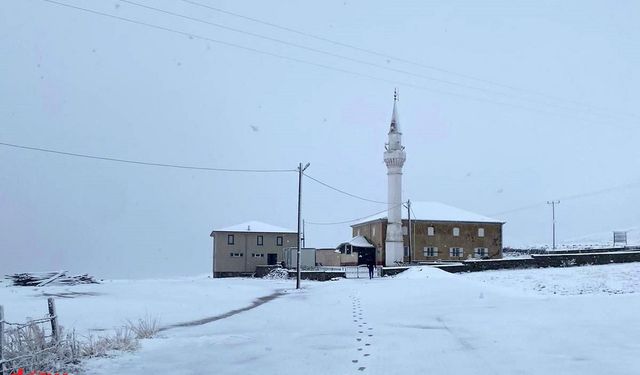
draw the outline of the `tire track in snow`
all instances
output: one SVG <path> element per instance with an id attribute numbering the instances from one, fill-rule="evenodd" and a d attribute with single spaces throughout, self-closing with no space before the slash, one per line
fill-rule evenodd
<path id="1" fill-rule="evenodd" d="M 242 308 L 232 310 L 223 314 L 212 317 L 205 318 L 197 320 L 173 324 L 160 328 L 159 331 L 165 331 L 174 328 L 186 327 L 190 327 L 202 325 L 230 317 L 241 313 L 247 311 L 251 310 L 258 307 L 279 297 L 285 294 L 285 290 L 279 290 L 267 296 L 260 297 L 253 301 L 252 304 Z"/>

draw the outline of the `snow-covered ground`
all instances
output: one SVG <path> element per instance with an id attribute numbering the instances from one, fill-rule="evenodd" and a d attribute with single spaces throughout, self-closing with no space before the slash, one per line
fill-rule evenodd
<path id="1" fill-rule="evenodd" d="M 130 374 L 153 373 L 192 374 L 387 374 L 391 373 L 472 374 L 636 374 L 640 364 L 640 324 L 636 324 L 640 301 L 637 285 L 640 263 L 553 269 L 498 271 L 458 275 L 427 267 L 415 268 L 393 278 L 346 280 L 327 282 L 304 282 L 300 291 L 290 289 L 279 297 L 257 307 L 208 324 L 164 331 L 156 339 L 144 340 L 140 351 L 87 361 L 87 374 Z M 177 313 L 162 317 L 165 323 L 215 315 L 250 304 L 251 299 L 293 286 L 293 281 L 233 279 L 185 279 L 168 281 L 123 282 L 119 293 L 127 299 L 120 304 L 120 316 L 133 318 L 147 311 L 158 311 L 170 301 L 183 301 Z M 106 326 L 105 321 L 116 322 L 100 312 L 109 301 L 116 304 L 116 287 L 106 283 L 104 295 L 78 298 L 75 306 L 94 321 L 90 326 Z M 17 292 L 10 306 L 34 298 L 31 293 Z M 17 288 L 7 288 L 0 293 L 2 304 L 8 291 Z"/>
<path id="2" fill-rule="evenodd" d="M 560 242 L 564 246 L 569 246 L 577 244 L 585 244 L 593 246 L 612 246 L 613 242 L 613 230 L 610 231 L 600 232 L 573 238 L 570 238 Z M 640 245 L 640 226 L 634 226 L 615 230 L 620 231 L 627 231 L 627 241 L 628 245 Z"/>
<path id="3" fill-rule="evenodd" d="M 571 295 L 594 294 L 617 294 L 640 293 L 640 263 L 627 263 L 625 264 L 617 264 L 562 268 L 546 268 L 534 269 L 489 271 L 461 274 L 464 278 L 474 281 L 513 288 L 523 292 L 546 295 Z"/>
<path id="4" fill-rule="evenodd" d="M 269 281 L 258 279 L 211 279 L 204 276 L 190 278 L 133 280 L 109 280 L 96 284 L 69 286 L 50 286 L 38 288 L 26 287 L 10 287 L 9 281 L 0 281 L 0 304 L 5 306 L 6 321 L 23 322 L 28 318 L 40 318 L 47 314 L 47 298 L 51 296 L 55 298 L 57 311 L 61 325 L 66 328 L 73 328 L 81 335 L 106 331 L 125 325 L 128 320 L 135 320 L 148 317 L 158 319 L 161 325 L 168 325 L 217 315 L 245 306 L 255 299 L 291 285 L 280 281 Z"/>
<path id="5" fill-rule="evenodd" d="M 570 238 L 560 239 L 557 246 L 557 250 L 595 249 L 602 248 L 609 248 L 613 247 L 613 230 L 600 232 Z M 640 246 L 640 226 L 635 226 L 631 227 L 614 229 L 617 231 L 627 231 L 627 246 Z M 526 249 L 542 249 L 551 250 L 551 245 L 547 243 L 545 244 L 528 244 L 508 245 L 515 248 Z M 624 244 L 617 243 L 615 247 L 624 247 Z"/>

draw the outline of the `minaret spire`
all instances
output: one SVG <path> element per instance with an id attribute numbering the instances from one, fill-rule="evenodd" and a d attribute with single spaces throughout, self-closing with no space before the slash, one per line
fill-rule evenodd
<path id="1" fill-rule="evenodd" d="M 402 169 L 406 159 L 406 155 L 402 143 L 402 134 L 400 130 L 397 111 L 398 93 L 397 88 L 394 92 L 394 101 L 388 140 L 384 154 L 384 160 L 387 167 L 388 183 L 388 204 L 387 229 L 385 247 L 385 266 L 393 266 L 403 261 L 404 249 L 401 214 L 402 204 Z"/>
<path id="2" fill-rule="evenodd" d="M 394 101 L 392 115 L 389 133 L 396 132 L 400 133 L 399 121 L 398 120 L 397 108 L 398 96 L 398 92 L 397 88 L 395 89 L 394 90 Z"/>

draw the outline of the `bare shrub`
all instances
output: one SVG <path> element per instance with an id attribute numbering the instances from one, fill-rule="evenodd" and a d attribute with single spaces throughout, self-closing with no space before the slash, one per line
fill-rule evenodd
<path id="1" fill-rule="evenodd" d="M 59 340 L 55 341 L 47 332 L 42 324 L 32 322 L 18 328 L 8 329 L 5 333 L 6 342 L 5 349 L 6 366 L 8 371 L 18 371 L 21 367 L 27 373 L 32 371 L 59 372 L 81 372 L 80 361 L 87 358 L 108 356 L 115 351 L 135 351 L 139 346 L 139 339 L 150 338 L 159 332 L 160 327 L 158 319 L 147 317 L 134 321 L 129 321 L 126 326 L 115 329 L 112 333 L 102 336 L 86 336 L 81 339 L 73 332 L 64 334 L 60 326 Z"/>
<path id="2" fill-rule="evenodd" d="M 10 370 L 17 370 L 21 368 L 31 371 L 44 371 L 53 372 L 75 370 L 79 362 L 80 354 L 80 346 L 74 333 L 64 334 L 60 327 L 59 341 L 54 341 L 52 337 L 47 336 L 45 329 L 36 323 L 29 323 L 24 326 L 19 328 L 10 329 L 5 332 L 6 345 L 5 348 L 5 355 L 7 362 L 6 367 Z"/>
<path id="3" fill-rule="evenodd" d="M 143 318 L 138 319 L 137 321 L 133 321 L 129 320 L 127 326 L 129 330 L 133 331 L 137 339 L 145 339 L 150 338 L 156 335 L 160 330 L 160 324 L 158 319 L 148 315 Z"/>
<path id="4" fill-rule="evenodd" d="M 128 327 L 122 327 L 114 330 L 112 335 L 95 337 L 93 336 L 88 336 L 81 346 L 81 355 L 83 358 L 102 357 L 106 356 L 113 351 L 135 351 L 138 347 L 138 342 L 133 333 Z"/>

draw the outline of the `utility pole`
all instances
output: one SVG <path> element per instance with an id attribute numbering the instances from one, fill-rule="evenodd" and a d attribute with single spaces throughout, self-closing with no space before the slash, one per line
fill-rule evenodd
<path id="1" fill-rule="evenodd" d="M 408 239 L 409 257 L 409 262 L 412 262 L 413 256 L 412 236 L 412 232 L 411 227 L 412 227 L 411 222 L 411 204 L 410 200 L 407 201 L 408 225 L 407 231 L 408 235 Z"/>
<path id="2" fill-rule="evenodd" d="M 559 204 L 560 203 L 559 199 L 554 201 L 547 201 L 547 204 L 550 204 L 552 207 L 552 240 L 553 242 L 552 249 L 556 250 L 556 230 L 555 225 L 556 227 L 555 212 L 555 206 Z"/>
<path id="3" fill-rule="evenodd" d="M 298 203 L 297 226 L 297 248 L 296 271 L 296 289 L 300 289 L 301 270 L 300 266 L 301 250 L 301 210 L 302 188 L 302 176 L 304 171 L 309 167 L 310 163 L 307 163 L 303 168 L 302 163 L 299 163 L 298 170 L 299 174 L 298 183 Z"/>

